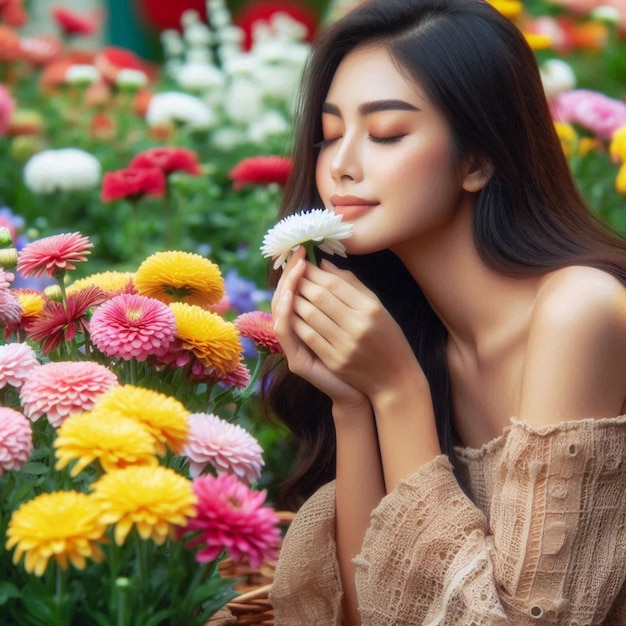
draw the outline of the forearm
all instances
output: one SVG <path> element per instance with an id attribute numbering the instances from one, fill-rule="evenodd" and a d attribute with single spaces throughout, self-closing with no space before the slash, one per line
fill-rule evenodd
<path id="1" fill-rule="evenodd" d="M 385 484 L 387 494 L 391 492 L 400 480 L 405 479 L 414 474 L 418 469 L 441 453 L 437 432 L 433 406 L 428 383 L 424 376 L 420 374 L 411 375 L 408 371 L 406 376 L 397 380 L 397 384 L 382 391 L 371 398 L 374 411 Z"/>
<path id="2" fill-rule="evenodd" d="M 380 502 L 385 493 L 376 428 L 371 407 L 352 415 L 346 415 L 346 410 L 335 407 L 333 412 L 335 421 L 337 448 L 336 497 L 336 533 L 337 555 L 344 593 L 343 612 L 345 624 L 360 624 L 355 583 L 356 568 L 352 560 L 359 552 L 367 529 L 369 525 L 371 512 Z"/>

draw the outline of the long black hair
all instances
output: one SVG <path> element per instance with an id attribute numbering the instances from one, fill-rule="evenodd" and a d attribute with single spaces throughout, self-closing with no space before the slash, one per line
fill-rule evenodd
<path id="1" fill-rule="evenodd" d="M 602 269 L 626 283 L 626 243 L 591 214 L 575 183 L 550 116 L 534 54 L 517 27 L 484 0 L 370 0 L 322 31 L 316 40 L 304 75 L 293 156 L 293 172 L 285 189 L 280 218 L 306 208 L 323 208 L 315 183 L 316 143 L 322 139 L 321 110 L 337 66 L 349 52 L 364 45 L 380 45 L 386 49 L 402 71 L 413 77 L 450 125 L 453 147 L 458 157 L 469 156 L 493 168 L 492 177 L 475 199 L 473 229 L 475 245 L 483 261 L 500 273 L 515 277 L 538 275 L 570 265 L 587 265 Z M 430 383 L 441 447 L 454 463 L 454 446 L 458 443 L 454 430 L 448 370 L 445 357 L 447 333 L 412 277 L 393 253 L 386 251 L 370 255 L 350 256 L 343 264 L 374 290 L 402 327 Z M 265 374 L 264 395 L 269 409 L 289 427 L 299 445 L 299 464 L 286 485 L 296 504 L 335 475 L 335 439 L 329 399 L 311 385 L 290 373 L 284 362 L 277 362 Z"/>

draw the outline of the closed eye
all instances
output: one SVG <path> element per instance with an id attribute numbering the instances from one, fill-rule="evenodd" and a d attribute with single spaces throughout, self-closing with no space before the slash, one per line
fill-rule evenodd
<path id="1" fill-rule="evenodd" d="M 324 139 L 314 144 L 314 148 L 321 149 L 331 144 L 339 139 L 341 137 L 334 137 L 336 138 Z"/>
<path id="2" fill-rule="evenodd" d="M 400 135 L 388 137 L 380 137 L 369 135 L 369 139 L 374 143 L 381 144 L 391 144 L 400 142 L 404 136 Z"/>

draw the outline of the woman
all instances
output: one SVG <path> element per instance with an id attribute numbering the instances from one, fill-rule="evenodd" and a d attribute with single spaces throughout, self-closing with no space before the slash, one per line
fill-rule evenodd
<path id="1" fill-rule="evenodd" d="M 591 217 L 573 182 L 552 124 L 534 57 L 517 28 L 482 0 L 374 0 L 362 5 L 320 34 L 307 70 L 294 157 L 294 175 L 285 193 L 282 216 L 313 206 L 334 210 L 353 226 L 342 269 L 325 259 L 318 268 L 296 251 L 283 271 L 273 301 L 274 324 L 289 364 L 268 374 L 267 391 L 270 407 L 289 425 L 300 443 L 301 460 L 292 483 L 293 492 L 306 499 L 285 540 L 271 595 L 278 624 L 451 624 L 626 624 L 626 416 L 626 245 Z"/>

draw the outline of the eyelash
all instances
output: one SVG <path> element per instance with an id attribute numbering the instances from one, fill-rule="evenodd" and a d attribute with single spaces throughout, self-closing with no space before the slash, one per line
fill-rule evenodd
<path id="1" fill-rule="evenodd" d="M 392 144 L 400 142 L 404 136 L 401 135 L 389 137 L 376 137 L 369 134 L 369 138 L 373 143 L 385 145 L 386 144 Z M 323 140 L 314 144 L 314 148 L 321 149 L 331 144 L 340 138 L 334 138 L 330 139 Z"/>

